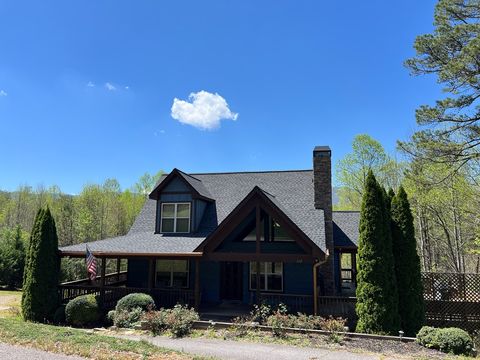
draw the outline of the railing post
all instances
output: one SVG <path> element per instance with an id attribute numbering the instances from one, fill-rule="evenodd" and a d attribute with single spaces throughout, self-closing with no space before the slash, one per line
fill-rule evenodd
<path id="1" fill-rule="evenodd" d="M 101 259 L 101 270 L 100 289 L 100 297 L 102 305 L 104 304 L 105 300 L 105 291 L 104 286 L 105 288 L 106 272 L 106 259 L 107 258 L 103 257 Z"/>
<path id="2" fill-rule="evenodd" d="M 119 258 L 117 258 L 116 271 L 117 269 L 117 282 L 121 281 L 120 280 L 120 276 L 121 264 L 121 259 Z"/>

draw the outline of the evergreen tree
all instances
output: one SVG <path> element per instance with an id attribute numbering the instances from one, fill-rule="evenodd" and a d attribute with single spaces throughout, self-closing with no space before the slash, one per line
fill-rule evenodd
<path id="1" fill-rule="evenodd" d="M 358 283 L 356 293 L 357 299 L 356 310 L 358 318 L 357 331 L 367 333 L 384 333 L 393 334 L 397 332 L 399 328 L 398 305 L 398 297 L 394 269 L 390 227 L 390 217 L 387 209 L 385 191 L 380 187 L 371 170 L 367 176 L 365 189 L 362 202 L 360 221 L 360 236 L 358 253 L 359 259 L 359 269 L 357 279 Z"/>
<path id="2" fill-rule="evenodd" d="M 51 318 L 58 305 L 58 297 L 57 288 L 59 277 L 60 263 L 60 259 L 58 255 L 58 241 L 55 223 L 48 206 L 46 209 L 40 209 L 37 213 L 31 234 L 28 252 L 27 253 L 26 264 L 23 283 L 22 306 L 22 313 L 25 320 L 36 321 L 43 322 Z"/>
<path id="3" fill-rule="evenodd" d="M 23 275 L 25 262 L 25 251 L 24 242 L 21 230 L 18 225 L 15 229 L 2 229 L 0 232 L 0 283 L 5 284 L 10 288 L 17 288 L 22 286 Z"/>
<path id="4" fill-rule="evenodd" d="M 407 195 L 403 187 L 400 187 L 397 195 L 393 198 L 391 211 L 392 221 L 392 228 L 395 269 L 398 289 L 399 291 L 399 305 L 400 325 L 406 335 L 414 337 L 423 324 L 424 318 L 423 290 L 422 288 L 420 259 L 417 253 L 413 219 Z"/>

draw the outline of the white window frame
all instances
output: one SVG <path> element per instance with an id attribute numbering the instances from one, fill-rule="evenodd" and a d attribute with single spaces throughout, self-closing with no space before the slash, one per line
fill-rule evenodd
<path id="1" fill-rule="evenodd" d="M 163 227 L 163 219 L 173 219 L 174 221 L 174 227 L 173 232 L 167 232 L 170 233 L 190 233 L 191 225 L 191 203 L 189 202 L 164 202 L 166 203 L 161 203 L 161 209 L 160 228 L 160 232 L 164 234 Z M 187 217 L 178 217 L 177 212 L 178 214 L 178 205 L 187 205 L 189 206 L 188 227 L 188 231 L 184 232 L 177 232 L 177 219 L 187 219 Z M 167 205 L 174 205 L 174 213 L 173 217 L 165 217 L 164 214 L 164 206 Z"/>
<path id="2" fill-rule="evenodd" d="M 173 273 L 174 275 L 173 267 L 174 261 L 178 261 L 179 260 L 161 259 L 157 259 L 155 262 L 155 287 L 157 287 L 157 263 L 160 261 L 166 261 L 170 262 L 170 285 L 166 287 L 168 288 L 174 288 L 173 285 Z M 190 278 L 189 273 L 190 262 L 187 260 L 180 260 L 182 261 L 186 261 L 187 266 L 186 269 L 185 273 L 187 274 L 187 285 L 184 287 L 178 287 L 184 289 L 190 288 L 189 287 L 189 282 Z"/>
<path id="3" fill-rule="evenodd" d="M 264 287 L 263 292 L 283 292 L 284 284 L 283 285 L 284 279 L 284 266 L 283 262 L 260 262 L 260 278 L 264 277 Z M 281 275 L 281 289 L 279 290 L 268 289 L 268 275 Z M 249 262 L 249 291 L 253 291 L 257 289 L 252 287 L 252 275 L 256 275 L 256 262 Z M 266 272 L 268 267 L 267 265 L 272 263 L 277 263 L 281 264 L 281 274 L 274 273 L 270 272 Z M 261 269 L 263 265 L 263 270 Z"/>

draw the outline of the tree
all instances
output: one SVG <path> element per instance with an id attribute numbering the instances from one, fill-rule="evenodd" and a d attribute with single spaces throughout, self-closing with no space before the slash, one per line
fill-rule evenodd
<path id="1" fill-rule="evenodd" d="M 10 288 L 18 288 L 22 286 L 25 262 L 25 249 L 22 231 L 18 225 L 15 230 L 4 229 L 0 233 L 0 283 L 6 285 Z"/>
<path id="2" fill-rule="evenodd" d="M 356 310 L 358 318 L 357 331 L 367 333 L 384 333 L 395 334 L 399 328 L 398 305 L 398 297 L 394 269 L 390 227 L 390 220 L 386 206 L 384 192 L 378 184 L 371 170 L 367 174 L 360 217 L 360 233 L 358 253 L 359 260 L 356 295 L 357 299 Z"/>
<path id="3" fill-rule="evenodd" d="M 56 231 L 55 222 L 48 207 L 45 209 L 40 209 L 37 213 L 32 231 L 26 260 L 26 264 L 23 284 L 22 303 L 22 314 L 25 320 L 33 321 L 44 322 L 51 318 L 55 311 L 58 305 L 58 298 L 57 287 L 59 278 L 60 264 L 60 260 L 58 254 L 58 240 Z"/>
<path id="4" fill-rule="evenodd" d="M 403 169 L 403 165 L 390 157 L 385 151 L 381 144 L 367 134 L 362 134 L 355 136 L 352 145 L 352 153 L 347 154 L 344 158 L 338 161 L 336 167 L 336 179 L 340 186 L 338 190 L 339 202 L 335 209 L 346 210 L 358 210 L 361 206 L 363 192 L 365 188 L 366 178 L 369 171 L 372 170 L 377 176 L 378 181 L 382 186 L 395 188 L 399 186 L 402 178 Z"/>
<path id="5" fill-rule="evenodd" d="M 155 185 L 162 175 L 164 171 L 160 170 L 156 174 L 152 175 L 148 173 L 147 172 L 140 177 L 138 181 L 134 186 L 134 191 L 139 194 L 143 195 L 146 199 L 147 198 L 149 194 L 153 189 Z"/>
<path id="6" fill-rule="evenodd" d="M 407 194 L 404 189 L 400 187 L 397 194 L 392 200 L 391 208 L 392 230 L 394 260 L 399 300 L 398 306 L 400 318 L 400 325 L 407 336 L 415 336 L 423 324 L 424 318 L 423 287 L 422 287 L 420 259 L 417 253 L 413 217 L 410 207 Z"/>
<path id="7" fill-rule="evenodd" d="M 432 162 L 455 163 L 454 171 L 471 160 L 478 160 L 480 156 L 480 109 L 479 105 L 480 91 L 480 0 L 440 0 L 435 8 L 434 23 L 435 28 L 433 33 L 418 36 L 415 41 L 416 56 L 406 61 L 406 65 L 414 75 L 435 74 L 444 91 L 450 94 L 445 98 L 437 101 L 434 106 L 426 105 L 421 106 L 416 112 L 416 121 L 423 129 L 414 134 L 411 143 L 400 143 L 401 147 L 416 157 L 427 159 Z"/>

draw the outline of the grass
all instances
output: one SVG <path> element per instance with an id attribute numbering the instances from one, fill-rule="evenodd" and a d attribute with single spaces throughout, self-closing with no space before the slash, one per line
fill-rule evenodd
<path id="1" fill-rule="evenodd" d="M 137 341 L 121 339 L 97 334 L 83 330 L 37 323 L 25 322 L 18 316 L 20 307 L 21 292 L 15 291 L 0 291 L 0 306 L 8 307 L 12 309 L 0 311 L 0 342 L 31 347 L 51 352 L 80 356 L 92 359 L 103 360 L 117 359 L 122 360 L 132 360 L 141 359 L 156 360 L 160 359 L 171 360 L 202 359 L 190 355 L 155 346 L 145 341 Z"/>

